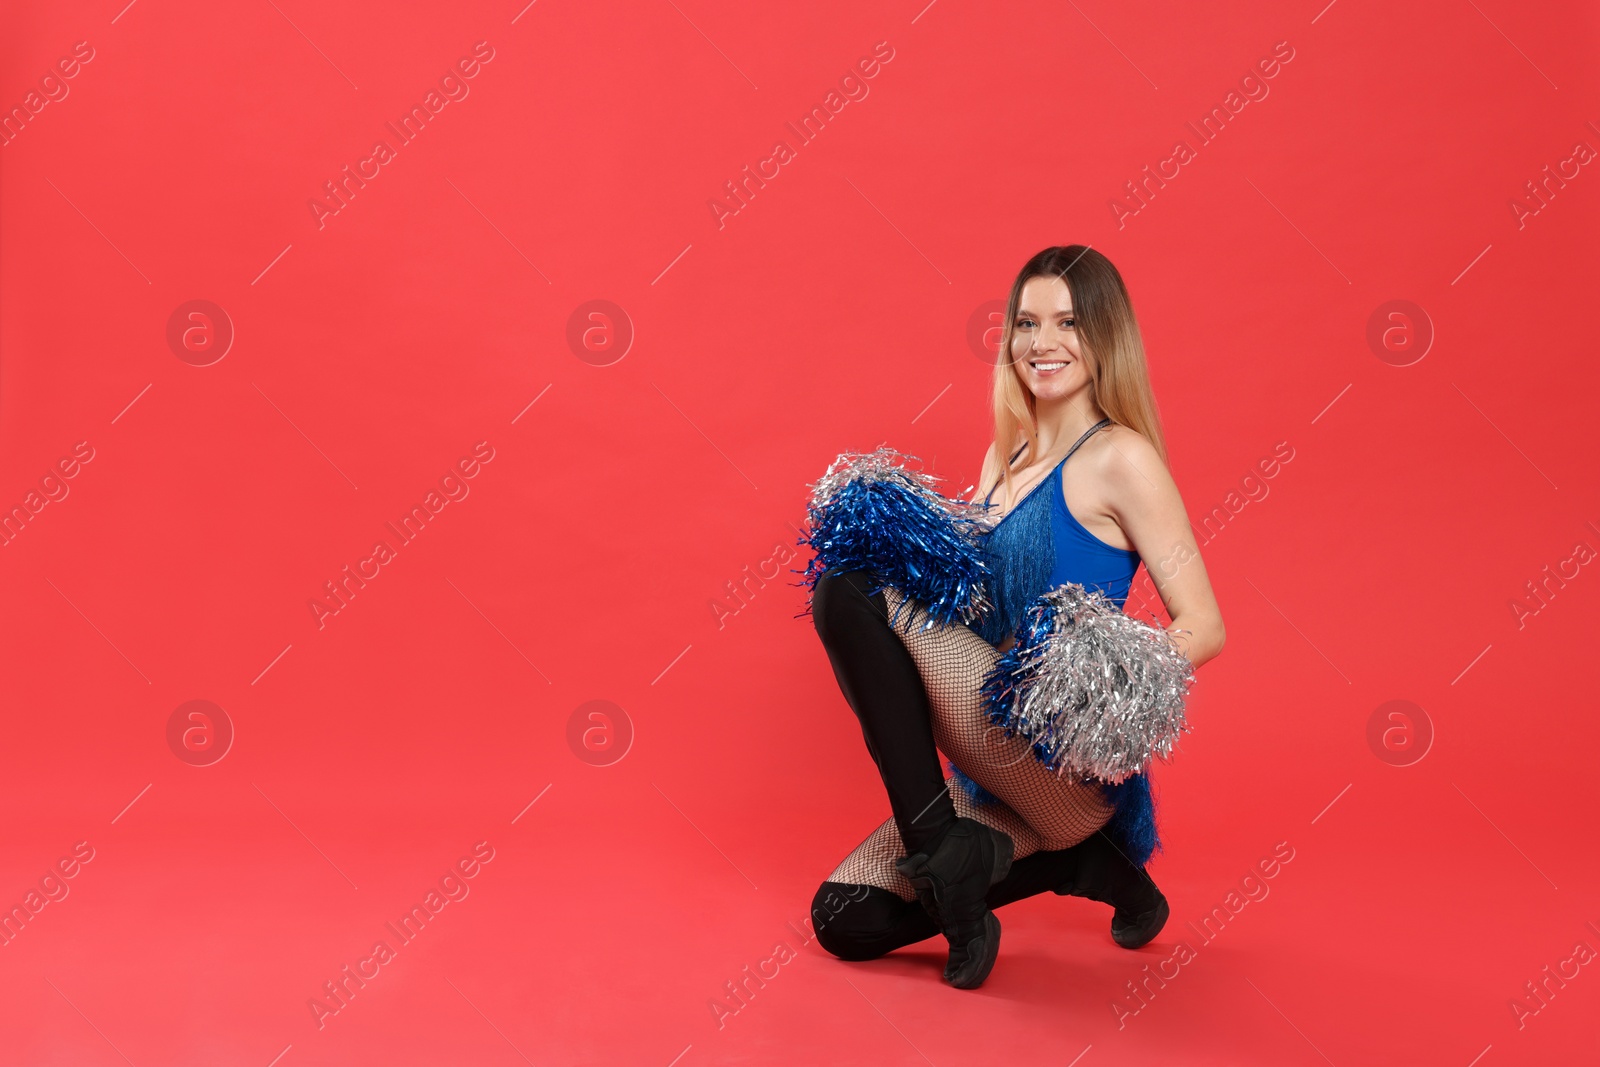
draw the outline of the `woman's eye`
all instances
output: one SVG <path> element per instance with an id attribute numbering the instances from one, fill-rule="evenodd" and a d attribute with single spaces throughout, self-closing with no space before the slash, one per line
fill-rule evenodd
<path id="1" fill-rule="evenodd" d="M 1017 324 L 1018 328 L 1029 328 L 1035 324 L 1030 319 L 1019 319 Z"/>
<path id="2" fill-rule="evenodd" d="M 1063 320 L 1063 326 L 1070 328 L 1075 327 L 1075 319 L 1071 318 L 1067 318 Z"/>

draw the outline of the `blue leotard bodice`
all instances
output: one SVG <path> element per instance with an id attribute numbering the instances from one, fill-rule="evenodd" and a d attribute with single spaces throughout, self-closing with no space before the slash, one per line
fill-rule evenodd
<path id="1" fill-rule="evenodd" d="M 1067 460 L 1088 437 L 1112 422 L 1106 418 L 1083 434 L 1051 472 L 983 537 L 984 550 L 992 573 L 990 592 L 998 610 L 988 614 L 975 629 L 996 646 L 1015 630 L 1027 605 L 1044 592 L 1066 583 L 1078 583 L 1091 590 L 1098 590 L 1121 607 L 1125 602 L 1141 558 L 1136 550 L 1113 547 L 1088 531 L 1071 513 L 1066 504 L 1062 484 L 1062 468 Z M 989 507 L 993 489 L 983 502 Z"/>

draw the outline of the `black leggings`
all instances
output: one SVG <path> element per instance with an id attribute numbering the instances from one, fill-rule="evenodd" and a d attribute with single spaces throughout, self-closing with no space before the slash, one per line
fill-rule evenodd
<path id="1" fill-rule="evenodd" d="M 872 580 L 862 572 L 825 573 L 814 587 L 811 607 L 815 628 L 826 650 L 842 692 L 859 719 L 866 745 L 880 772 L 900 836 L 909 853 L 925 851 L 954 825 L 957 817 L 940 764 L 932 730 L 932 715 L 922 677 L 911 654 L 889 624 L 887 602 L 881 591 L 868 595 Z"/>
<path id="2" fill-rule="evenodd" d="M 824 880 L 813 898 L 811 915 L 818 942 L 826 950 L 841 959 L 855 961 L 875 959 L 898 948 L 940 935 L 941 929 L 917 901 L 908 901 L 878 886 L 846 884 Z M 1084 845 L 1063 850 L 1035 852 L 1013 863 L 1009 876 L 989 888 L 986 899 L 991 909 L 1058 888 L 1072 889 L 1079 874 Z"/>

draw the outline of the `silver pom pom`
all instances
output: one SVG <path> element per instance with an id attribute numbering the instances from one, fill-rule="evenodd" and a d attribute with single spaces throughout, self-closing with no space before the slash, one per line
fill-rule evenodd
<path id="1" fill-rule="evenodd" d="M 1194 677 L 1192 665 L 1170 633 L 1126 614 L 1102 593 L 1073 583 L 1046 592 L 1030 607 L 1018 633 L 1018 644 L 1004 655 L 987 683 L 992 720 L 1031 741 L 1036 755 L 1056 772 L 1117 784 L 1144 770 L 1154 756 L 1166 759 L 1179 735 L 1188 731 L 1184 704 Z"/>
<path id="2" fill-rule="evenodd" d="M 941 478 L 924 470 L 910 468 L 907 464 L 918 457 L 900 452 L 887 445 L 881 445 L 871 453 L 842 452 L 830 465 L 822 478 L 811 485 L 810 507 L 814 510 L 824 509 L 852 480 L 864 483 L 888 482 L 896 484 L 941 509 L 966 532 L 973 533 L 993 527 L 989 511 L 983 505 L 945 496 L 938 488 Z"/>

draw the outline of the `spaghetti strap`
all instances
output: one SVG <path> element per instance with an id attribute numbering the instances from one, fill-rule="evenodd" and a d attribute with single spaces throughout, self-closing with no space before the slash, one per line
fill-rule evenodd
<path id="1" fill-rule="evenodd" d="M 1110 424 L 1113 420 L 1108 417 L 1101 420 L 1083 433 L 1074 443 L 1055 467 L 1060 468 L 1072 454 L 1092 435 L 1099 430 Z M 986 508 L 990 506 L 993 493 L 1001 482 L 997 481 L 984 498 L 984 504 Z M 1007 469 L 1027 447 L 1024 443 L 1008 461 Z"/>

